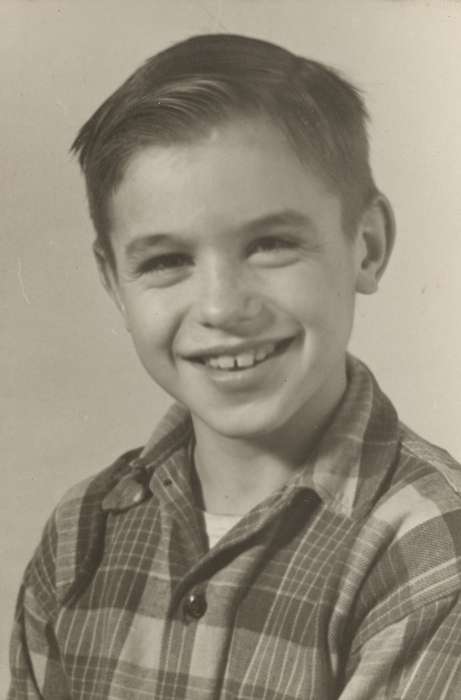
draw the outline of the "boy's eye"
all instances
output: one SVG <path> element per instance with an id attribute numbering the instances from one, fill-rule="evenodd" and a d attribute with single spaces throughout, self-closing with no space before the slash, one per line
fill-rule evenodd
<path id="1" fill-rule="evenodd" d="M 273 237 L 265 237 L 259 239 L 253 243 L 252 248 L 252 253 L 260 250 L 273 250 L 284 249 L 293 247 L 293 242 L 281 238 Z"/>
<path id="2" fill-rule="evenodd" d="M 146 281 L 149 286 L 160 287 L 167 286 L 175 284 L 185 278 L 188 274 L 190 269 L 194 263 L 190 255 L 182 253 L 164 253 L 151 256 L 138 262 L 134 267 L 132 275 L 134 279 L 138 278 Z"/>
<path id="3" fill-rule="evenodd" d="M 292 260 L 296 245 L 295 241 L 285 238 L 270 236 L 256 239 L 251 245 L 249 250 L 249 254 L 258 261 L 271 263 L 271 262 L 283 264 Z"/>
<path id="4" fill-rule="evenodd" d="M 192 264 L 192 262 L 189 256 L 181 253 L 167 253 L 169 254 L 164 254 L 153 256 L 141 262 L 137 268 L 137 273 L 141 275 L 150 273 L 159 274 L 178 271 Z"/>

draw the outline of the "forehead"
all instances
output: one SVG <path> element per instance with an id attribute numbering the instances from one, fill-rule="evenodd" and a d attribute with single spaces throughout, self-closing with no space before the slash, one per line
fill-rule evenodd
<path id="1" fill-rule="evenodd" d="M 206 137 L 188 144 L 149 147 L 139 151 L 130 159 L 121 183 L 110 200 L 111 234 L 114 240 L 161 231 L 179 232 L 234 230 L 250 221 L 284 210 L 298 211 L 321 225 L 332 219 L 337 223 L 341 208 L 338 196 L 332 193 L 309 165 L 302 164 L 281 130 L 266 121 L 243 120 L 212 129 Z"/>

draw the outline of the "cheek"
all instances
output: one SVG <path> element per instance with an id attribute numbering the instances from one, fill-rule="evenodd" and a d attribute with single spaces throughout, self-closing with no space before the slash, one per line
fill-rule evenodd
<path id="1" fill-rule="evenodd" d="M 322 268 L 314 266 L 302 266 L 295 274 L 291 273 L 280 277 L 275 285 L 272 279 L 271 295 L 277 299 L 278 305 L 290 313 L 302 323 L 307 322 L 309 323 L 327 321 L 330 316 L 334 315 L 336 307 L 343 303 L 341 290 L 337 288 L 335 279 L 331 275 L 327 275 Z"/>
<path id="2" fill-rule="evenodd" d="M 128 328 L 135 346 L 139 354 L 167 351 L 173 342 L 176 326 L 175 315 L 170 306 L 165 300 L 146 294 L 145 296 L 134 300 L 127 299 L 125 305 Z"/>
<path id="3" fill-rule="evenodd" d="M 348 339 L 352 322 L 355 294 L 347 275 L 340 269 L 332 270 L 321 268 L 310 268 L 285 281 L 280 287 L 278 296 L 285 309 L 289 311 L 299 324 L 303 326 L 307 334 L 319 334 L 332 340 L 336 338 L 337 340 Z"/>

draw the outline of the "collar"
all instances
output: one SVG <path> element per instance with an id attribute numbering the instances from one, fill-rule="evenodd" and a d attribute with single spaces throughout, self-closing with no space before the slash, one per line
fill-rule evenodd
<path id="1" fill-rule="evenodd" d="M 379 495 L 397 454 L 398 444 L 398 417 L 391 403 L 382 392 L 372 374 L 364 364 L 349 354 L 347 360 L 348 383 L 344 396 L 316 444 L 307 456 L 305 464 L 283 488 L 284 498 L 296 491 L 313 490 L 323 502 L 336 512 L 352 517 L 357 516 L 368 509 Z M 144 448 L 128 465 L 130 470 L 115 487 L 116 500 L 111 491 L 105 499 L 106 510 L 125 510 L 144 500 L 149 491 L 155 491 L 155 471 L 174 455 L 179 452 L 176 464 L 183 467 L 187 459 L 187 447 L 193 435 L 192 422 L 188 410 L 179 404 L 174 404 L 161 421 Z M 189 478 L 182 469 L 184 478 Z M 118 507 L 109 507 L 113 502 Z"/>
<path id="2" fill-rule="evenodd" d="M 314 490 L 324 503 L 337 512 L 350 517 L 356 516 L 369 509 L 378 497 L 389 476 L 389 471 L 396 460 L 399 442 L 399 420 L 394 407 L 379 387 L 371 371 L 355 357 L 347 355 L 347 388 L 341 401 L 314 448 L 310 451 L 303 469 L 292 479 L 293 485 Z"/>

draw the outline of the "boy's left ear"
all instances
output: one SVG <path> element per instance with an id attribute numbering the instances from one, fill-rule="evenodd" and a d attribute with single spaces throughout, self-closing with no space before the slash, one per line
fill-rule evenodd
<path id="1" fill-rule="evenodd" d="M 379 193 L 366 208 L 361 217 L 356 235 L 357 266 L 356 291 L 363 294 L 371 294 L 377 291 L 379 281 L 388 263 L 393 247 L 395 239 L 395 220 L 392 208 L 388 199 L 383 194 Z"/>

